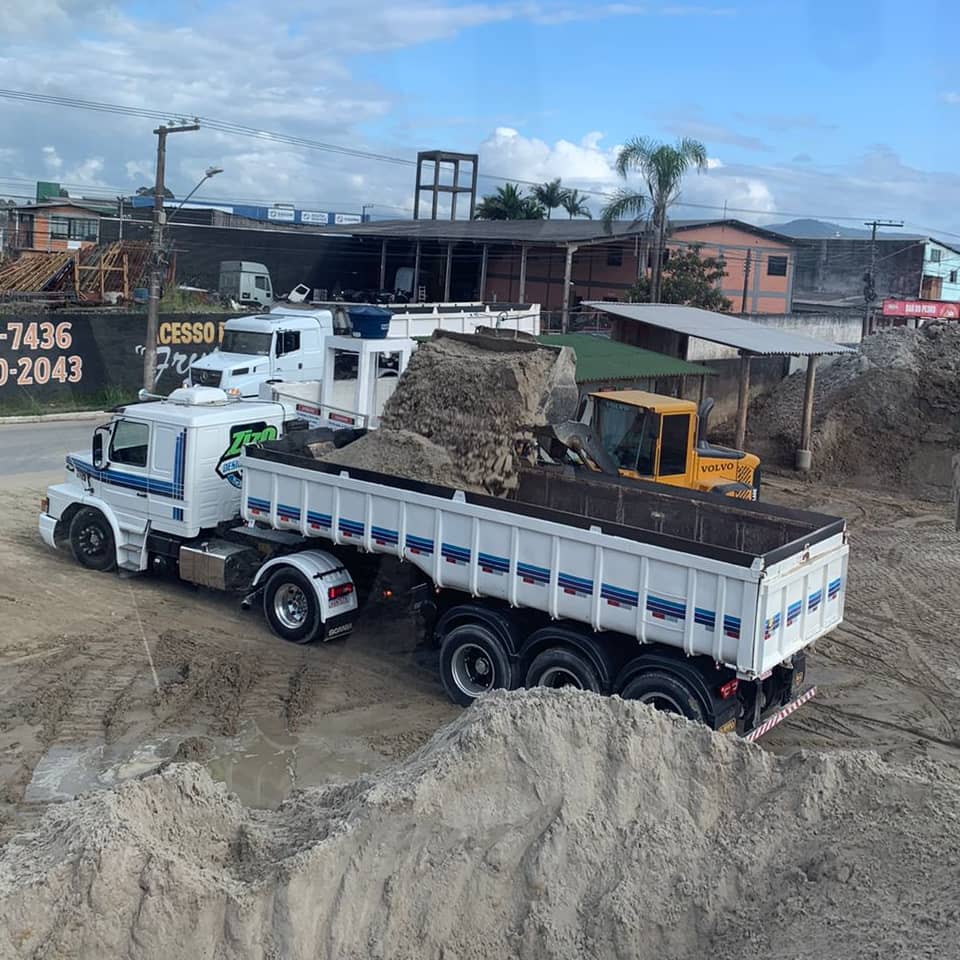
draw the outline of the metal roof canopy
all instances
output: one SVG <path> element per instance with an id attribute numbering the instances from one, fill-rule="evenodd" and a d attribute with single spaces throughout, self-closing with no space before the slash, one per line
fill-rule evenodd
<path id="1" fill-rule="evenodd" d="M 796 452 L 796 467 L 806 472 L 812 464 L 811 448 L 816 367 L 818 356 L 854 352 L 851 348 L 799 334 L 785 332 L 734 316 L 687 306 L 656 304 L 631 304 L 590 301 L 586 305 L 619 317 L 737 349 L 741 353 L 740 365 L 735 446 L 742 451 L 745 442 L 750 383 L 750 361 L 752 356 L 806 356 L 808 360 L 801 420 L 800 445 Z"/>
<path id="2" fill-rule="evenodd" d="M 576 378 L 578 383 L 624 380 L 632 381 L 684 376 L 705 377 L 716 373 L 708 367 L 592 334 L 579 333 L 575 334 L 543 334 L 538 337 L 540 342 L 550 345 L 572 347 L 576 354 Z"/>
<path id="3" fill-rule="evenodd" d="M 804 335 L 779 330 L 735 316 L 682 305 L 613 303 L 601 301 L 586 301 L 585 305 L 620 317 L 734 348 L 744 353 L 759 355 L 817 356 L 854 352 L 851 348 Z"/>

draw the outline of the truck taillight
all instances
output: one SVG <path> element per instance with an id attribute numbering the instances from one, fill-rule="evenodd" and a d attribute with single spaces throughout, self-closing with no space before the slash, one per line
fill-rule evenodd
<path id="1" fill-rule="evenodd" d="M 41 512 L 45 514 L 49 513 L 49 497 L 43 497 L 40 501 Z"/>
<path id="2" fill-rule="evenodd" d="M 346 583 L 335 586 L 328 587 L 328 600 L 335 600 L 353 593 L 354 587 L 353 583 Z"/>
<path id="3" fill-rule="evenodd" d="M 733 678 L 722 685 L 719 689 L 719 694 L 722 699 L 728 699 L 736 694 L 739 682 L 737 678 Z"/>

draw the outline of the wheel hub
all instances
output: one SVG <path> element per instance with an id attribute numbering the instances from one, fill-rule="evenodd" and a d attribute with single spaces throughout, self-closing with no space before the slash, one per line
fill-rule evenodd
<path id="1" fill-rule="evenodd" d="M 295 630 L 303 626 L 307 619 L 309 607 L 306 596 L 299 586 L 288 583 L 281 586 L 276 592 L 273 603 L 275 615 L 281 624 L 288 630 Z"/>
<path id="2" fill-rule="evenodd" d="M 468 696 L 474 698 L 492 689 L 495 681 L 495 672 L 489 656 L 483 648 L 475 644 L 464 644 L 455 651 L 452 659 L 451 670 L 454 681 L 459 689 Z"/>

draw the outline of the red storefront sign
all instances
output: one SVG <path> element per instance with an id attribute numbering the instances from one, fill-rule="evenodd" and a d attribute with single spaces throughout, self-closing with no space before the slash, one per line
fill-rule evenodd
<path id="1" fill-rule="evenodd" d="M 904 317 L 924 319 L 960 319 L 960 303 L 943 301 L 919 300 L 885 299 L 882 305 L 882 315 L 890 317 Z"/>

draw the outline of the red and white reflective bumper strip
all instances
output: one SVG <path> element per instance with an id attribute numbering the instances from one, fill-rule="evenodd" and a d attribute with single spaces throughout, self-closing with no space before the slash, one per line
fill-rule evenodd
<path id="1" fill-rule="evenodd" d="M 765 720 L 758 726 L 743 736 L 744 740 L 751 742 L 755 741 L 768 732 L 797 710 L 801 706 L 809 701 L 816 695 L 817 687 L 813 685 L 795 700 L 785 706 Z"/>

